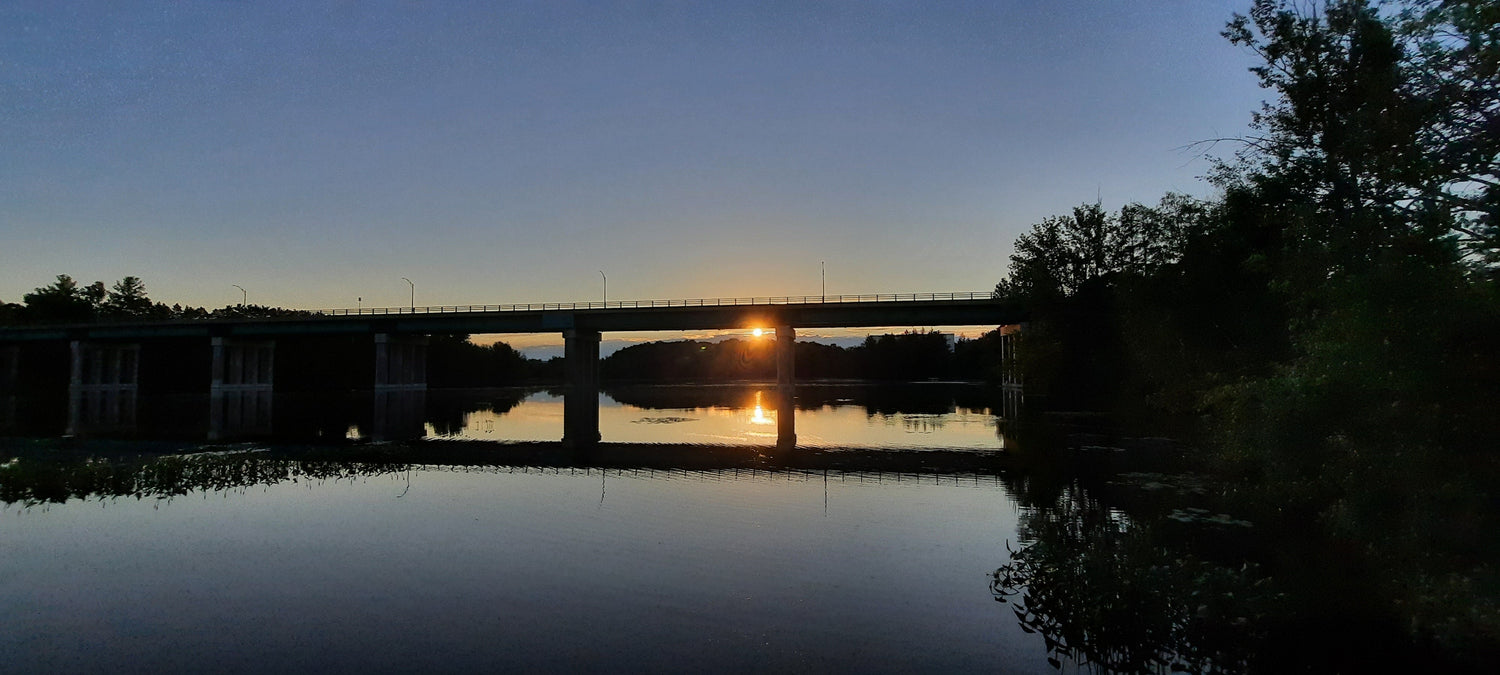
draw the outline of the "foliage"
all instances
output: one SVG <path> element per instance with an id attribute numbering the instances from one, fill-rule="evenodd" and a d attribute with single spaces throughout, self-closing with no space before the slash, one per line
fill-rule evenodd
<path id="1" fill-rule="evenodd" d="M 505 342 L 496 342 L 489 345 L 478 345 L 471 342 L 466 334 L 434 335 L 429 337 L 427 382 L 432 388 L 501 386 L 541 380 L 561 380 L 561 370 L 541 361 L 529 359 Z"/>
<path id="2" fill-rule="evenodd" d="M 83 287 L 65 273 L 51 283 L 23 296 L 24 305 L 0 304 L 0 325 L 33 324 L 79 324 L 103 321 L 274 318 L 308 316 L 306 311 L 259 305 L 231 305 L 213 310 L 176 304 L 171 306 L 150 300 L 144 283 L 139 277 L 126 276 L 107 289 L 101 280 Z"/>
<path id="3" fill-rule="evenodd" d="M 190 308 L 183 310 L 181 318 L 243 319 L 278 318 L 283 318 L 305 316 L 312 316 L 309 311 L 251 304 L 236 304 L 217 309 L 205 313 L 201 308 Z"/>
<path id="4" fill-rule="evenodd" d="M 23 317 L 33 322 L 82 323 L 93 320 L 106 296 L 103 282 L 81 287 L 68 275 L 60 273 L 52 284 L 40 287 L 22 297 L 26 307 Z"/>
<path id="5" fill-rule="evenodd" d="M 1159 544 L 1145 527 L 1106 507 L 1075 486 L 1064 490 L 1052 504 L 1026 512 L 1021 523 L 1022 548 L 1012 551 L 1011 561 L 994 572 L 990 590 L 997 601 L 1011 604 L 1023 631 L 1042 635 L 1051 665 L 1060 669 L 1064 660 L 1107 673 L 1187 672 L 1244 672 L 1251 656 L 1264 646 L 1265 635 L 1257 632 L 1261 618 L 1275 610 L 1278 599 L 1260 572 L 1247 566 L 1236 569 L 1195 557 Z"/>
<path id="6" fill-rule="evenodd" d="M 1289 240 L 1300 254 L 1332 272 L 1356 271 L 1379 263 L 1382 253 L 1396 246 L 1426 245 L 1451 238 L 1474 260 L 1493 269 L 1500 246 L 1496 226 L 1500 164 L 1500 89 L 1495 83 L 1500 57 L 1499 5 L 1490 0 L 1408 1 L 1395 19 L 1362 0 L 1336 0 L 1316 13 L 1284 0 L 1257 0 L 1247 16 L 1237 16 L 1223 35 L 1258 54 L 1265 64 L 1252 69 L 1262 85 L 1280 96 L 1252 117 L 1259 136 L 1248 139 L 1236 165 L 1221 167 L 1220 183 L 1268 186 L 1291 197 L 1303 217 L 1288 219 L 1296 235 Z"/>
<path id="7" fill-rule="evenodd" d="M 978 341 L 960 340 L 950 349 L 947 336 L 934 331 L 868 336 L 861 345 L 849 348 L 801 340 L 795 343 L 794 360 L 797 378 L 905 380 L 958 377 L 970 378 L 998 374 L 998 337 Z M 777 377 L 775 340 L 731 338 L 715 342 L 694 340 L 650 342 L 624 347 L 601 362 L 601 376 L 614 380 L 769 380 Z"/>
<path id="8" fill-rule="evenodd" d="M 152 302 L 147 296 L 145 285 L 137 276 L 127 276 L 114 284 L 100 308 L 103 315 L 114 318 L 161 319 L 173 318 L 171 310 L 163 304 Z"/>
<path id="9" fill-rule="evenodd" d="M 872 379 L 895 380 L 911 380 L 949 376 L 951 372 L 951 357 L 946 336 L 936 331 L 920 332 L 911 331 L 899 335 L 889 334 L 877 336 L 867 336 L 862 345 L 854 349 L 856 362 L 860 365 L 859 377 Z"/>
<path id="10" fill-rule="evenodd" d="M 0 302 L 0 326 L 15 324 L 21 323 L 25 308 L 23 305 L 15 303 Z"/>
<path id="11" fill-rule="evenodd" d="M 1327 540 L 1354 542 L 1347 563 L 1370 570 L 1366 592 L 1405 613 L 1411 637 L 1471 657 L 1500 644 L 1500 580 L 1492 566 L 1500 552 L 1496 486 L 1500 484 L 1500 426 L 1491 409 L 1500 396 L 1500 357 L 1491 346 L 1500 326 L 1500 255 L 1496 187 L 1500 185 L 1500 2 L 1475 0 L 1416 0 L 1377 7 L 1362 0 L 1334 0 L 1317 7 L 1281 0 L 1256 0 L 1247 15 L 1235 17 L 1223 35 L 1262 58 L 1253 74 L 1276 96 L 1251 117 L 1255 134 L 1211 176 L 1223 194 L 1212 202 L 1174 200 L 1145 211 L 1132 204 L 1111 215 L 1095 203 L 1040 223 L 1017 240 L 1009 277 L 995 291 L 1032 309 L 1021 356 L 1028 384 L 1057 405 L 1188 415 L 1201 420 L 1219 472 L 1233 481 L 1245 507 Z"/>
<path id="12" fill-rule="evenodd" d="M 1421 131 L 1423 146 L 1432 150 L 1427 159 L 1432 179 L 1427 198 L 1453 212 L 1455 221 L 1452 226 L 1466 251 L 1493 276 L 1500 263 L 1500 169 L 1496 166 L 1500 153 L 1500 4 L 1490 0 L 1416 0 L 1401 14 L 1400 33 L 1406 42 L 1410 68 L 1416 75 L 1412 93 L 1435 109 L 1431 123 Z"/>
<path id="13" fill-rule="evenodd" d="M 997 297 L 1019 300 L 1034 307 L 1046 308 L 1081 292 L 1097 280 L 1125 274 L 1146 275 L 1180 261 L 1192 237 L 1204 231 L 1208 205 L 1185 195 L 1168 194 L 1154 207 L 1131 203 L 1114 214 L 1106 212 L 1100 203 L 1079 205 L 1069 215 L 1046 218 L 1016 240 L 1010 261 L 1010 276 L 998 284 L 995 291 Z"/>

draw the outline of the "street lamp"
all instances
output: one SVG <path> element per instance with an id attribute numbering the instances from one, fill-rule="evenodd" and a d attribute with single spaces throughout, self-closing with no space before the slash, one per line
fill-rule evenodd
<path id="1" fill-rule="evenodd" d="M 244 288 L 236 284 L 230 284 L 234 287 L 242 291 L 242 298 L 241 307 L 248 303 L 246 301 L 247 297 L 247 293 Z"/>
<path id="2" fill-rule="evenodd" d="M 824 261 L 820 261 L 820 269 L 822 280 L 822 302 L 826 302 L 826 265 Z"/>
<path id="3" fill-rule="evenodd" d="M 405 277 L 402 277 L 402 280 L 406 281 L 410 285 L 411 299 L 410 305 L 412 313 L 414 313 L 415 305 L 414 299 L 415 287 L 413 282 L 409 279 Z"/>
<path id="4" fill-rule="evenodd" d="M 600 270 L 599 272 L 603 281 L 603 304 L 607 306 L 607 276 Z"/>

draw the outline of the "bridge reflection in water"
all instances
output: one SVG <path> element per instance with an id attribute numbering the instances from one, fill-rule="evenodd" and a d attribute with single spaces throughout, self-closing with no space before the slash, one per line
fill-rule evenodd
<path id="1" fill-rule="evenodd" d="M 87 406 L 55 398 L 48 400 L 5 401 L 7 409 L 26 413 L 0 416 L 0 433 L 38 437 L 62 436 L 224 442 L 250 440 L 277 443 L 317 443 L 437 439 L 559 443 L 580 450 L 599 443 L 671 443 L 769 446 L 785 450 L 801 447 L 868 446 L 998 449 L 1002 444 L 995 431 L 999 420 L 1015 416 L 1020 394 L 1007 388 L 935 383 L 899 385 L 813 383 L 793 389 L 766 384 L 613 386 L 605 396 L 599 388 L 439 390 L 389 388 L 340 394 L 280 392 L 256 385 L 216 387 L 214 394 L 139 395 L 128 387 L 90 392 Z M 81 414 L 88 411 L 117 409 L 129 405 L 130 416 Z M 800 443 L 797 434 L 799 416 L 807 426 Z"/>
<path id="2" fill-rule="evenodd" d="M 21 462 L 3 472 L 3 501 L 36 503 L 92 496 L 170 496 L 188 490 L 223 489 L 312 477 L 375 475 L 438 466 L 497 470 L 606 471 L 669 475 L 686 471 L 726 478 L 776 473 L 817 474 L 842 480 L 928 480 L 937 475 L 963 481 L 998 475 L 1007 461 L 999 417 L 983 403 L 1005 398 L 999 390 L 965 385 L 842 385 L 806 385 L 795 398 L 770 385 L 642 386 L 613 389 L 604 407 L 595 402 L 589 429 L 597 440 L 601 408 L 614 440 L 579 444 L 557 439 L 558 423 L 572 412 L 572 390 L 551 394 L 541 390 L 389 391 L 339 397 L 277 393 L 272 407 L 270 391 L 226 392 L 211 409 L 198 397 L 145 398 L 129 435 L 114 420 L 92 441 L 74 418 L 68 423 L 74 439 L 0 444 L 0 463 L 19 456 Z M 799 447 L 791 431 L 799 409 L 811 422 L 807 443 Z M 253 439 L 251 446 L 216 443 Z"/>

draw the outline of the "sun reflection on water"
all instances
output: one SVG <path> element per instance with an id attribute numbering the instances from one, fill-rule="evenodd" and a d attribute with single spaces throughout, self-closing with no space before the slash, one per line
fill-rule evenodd
<path id="1" fill-rule="evenodd" d="M 775 417 L 768 417 L 764 410 L 762 402 L 762 391 L 758 390 L 755 393 L 750 423 L 760 425 L 770 425 L 776 422 Z"/>

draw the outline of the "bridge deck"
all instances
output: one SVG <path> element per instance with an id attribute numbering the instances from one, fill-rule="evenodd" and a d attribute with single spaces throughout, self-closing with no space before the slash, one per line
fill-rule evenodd
<path id="1" fill-rule="evenodd" d="M 1022 321 L 1021 311 L 984 293 L 935 293 L 927 294 L 818 296 L 602 302 L 594 303 L 540 303 L 521 305 L 471 305 L 424 307 L 317 310 L 290 317 L 243 319 L 210 319 L 55 326 L 0 327 L 0 342 L 63 340 L 111 340 L 207 337 L 256 337 L 388 333 L 545 333 L 572 330 L 600 331 L 713 330 L 784 326 L 796 328 L 845 328 L 887 326 L 998 325 Z"/>

